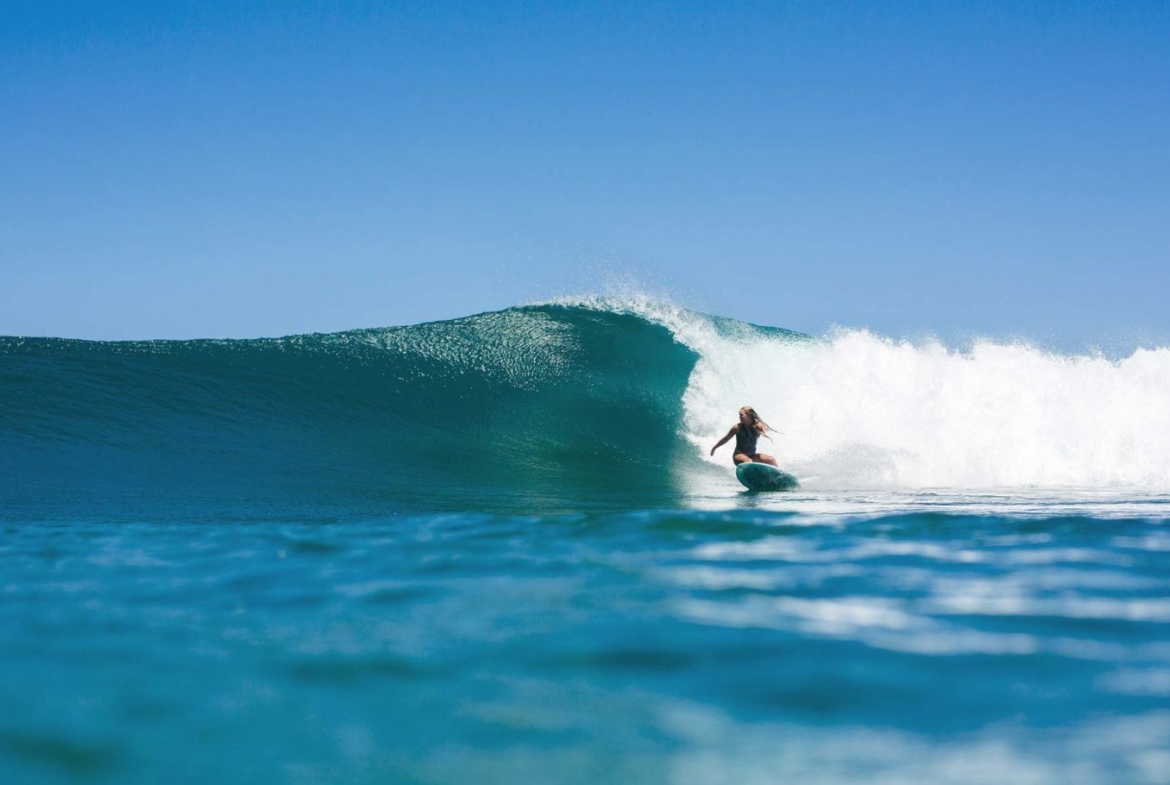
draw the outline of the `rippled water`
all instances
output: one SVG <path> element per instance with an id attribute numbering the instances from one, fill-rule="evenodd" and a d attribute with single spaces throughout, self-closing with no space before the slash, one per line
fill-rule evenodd
<path id="1" fill-rule="evenodd" d="M 357 521 L 113 522 L 7 522 L 0 552 L 0 772 L 5 782 L 780 782 L 1170 782 L 1170 531 L 1165 498 L 1114 494 L 840 494 L 719 497 L 694 496 L 693 506 L 732 506 L 731 510 L 620 511 L 550 516 L 448 514 Z"/>

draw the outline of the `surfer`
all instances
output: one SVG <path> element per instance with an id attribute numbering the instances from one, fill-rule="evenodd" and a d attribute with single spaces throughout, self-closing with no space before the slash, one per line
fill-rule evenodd
<path id="1" fill-rule="evenodd" d="M 753 408 L 745 406 L 739 410 L 739 422 L 731 428 L 728 432 L 711 450 L 712 457 L 716 450 L 735 436 L 736 443 L 733 459 L 736 465 L 751 462 L 767 463 L 773 466 L 777 465 L 776 460 L 770 455 L 757 452 L 757 442 L 760 435 L 766 435 L 770 431 L 774 430 L 762 420 Z"/>

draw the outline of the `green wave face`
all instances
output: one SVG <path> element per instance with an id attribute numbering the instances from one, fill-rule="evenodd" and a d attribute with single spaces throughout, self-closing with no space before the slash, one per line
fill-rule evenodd
<path id="1" fill-rule="evenodd" d="M 699 462 L 680 435 L 681 401 L 697 357 L 662 326 L 635 315 L 577 306 L 544 305 L 416 326 L 270 339 L 229 341 L 84 342 L 53 339 L 0 338 L 0 468 L 6 478 L 0 501 L 15 517 L 196 518 L 259 510 L 258 515 L 348 517 L 446 509 L 577 510 L 634 494 L 642 504 L 670 503 L 681 464 Z"/>

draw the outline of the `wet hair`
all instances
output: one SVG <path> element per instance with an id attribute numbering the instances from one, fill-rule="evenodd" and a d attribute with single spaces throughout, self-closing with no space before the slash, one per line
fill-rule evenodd
<path id="1" fill-rule="evenodd" d="M 762 420 L 756 411 L 751 406 L 744 406 L 739 409 L 740 414 L 746 413 L 750 418 L 753 425 L 758 424 L 764 427 L 762 433 L 765 437 L 770 438 L 767 435 L 769 431 L 773 431 L 776 430 Z"/>

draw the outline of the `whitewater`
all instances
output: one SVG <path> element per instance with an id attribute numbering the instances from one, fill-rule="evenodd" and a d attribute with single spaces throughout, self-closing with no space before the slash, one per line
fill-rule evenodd
<path id="1" fill-rule="evenodd" d="M 1170 485 L 1170 348 L 1140 349 L 1118 360 L 1099 354 L 1060 354 L 1022 342 L 975 341 L 967 350 L 952 350 L 936 339 L 917 342 L 887 338 L 863 329 L 838 329 L 819 339 L 712 317 L 642 298 L 623 301 L 580 299 L 582 306 L 631 311 L 668 328 L 676 339 L 699 355 L 683 397 L 685 435 L 701 454 L 725 432 L 740 405 L 753 405 L 781 434 L 772 445 L 787 465 L 815 489 L 1108 489 L 1167 492 Z"/>
<path id="2" fill-rule="evenodd" d="M 1124 356 L 1056 353 L 1025 342 L 902 340 L 844 327 L 822 337 L 695 312 L 658 299 L 575 297 L 439 322 L 263 339 L 111 342 L 0 337 L 0 763 L 0 783 L 274 782 L 591 783 L 1170 783 L 1170 348 L 1139 348 Z M 729 448 L 708 454 L 747 404 L 778 430 L 764 448 L 802 481 L 792 493 L 748 493 L 735 481 Z"/>

